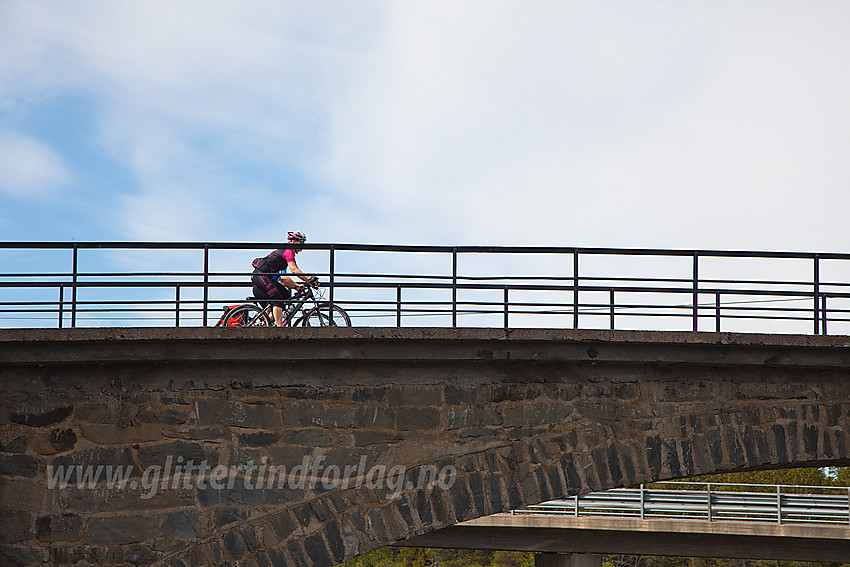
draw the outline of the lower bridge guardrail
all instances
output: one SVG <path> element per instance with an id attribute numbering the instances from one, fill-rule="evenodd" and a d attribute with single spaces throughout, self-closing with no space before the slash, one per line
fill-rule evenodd
<path id="1" fill-rule="evenodd" d="M 850 525 L 850 487 L 775 485 L 756 485 L 724 483 L 666 482 L 655 483 L 649 487 L 615 489 L 551 501 L 511 511 L 511 514 L 538 514 L 583 517 L 603 516 L 648 519 L 678 519 L 714 521 L 763 522 L 789 524 Z"/>

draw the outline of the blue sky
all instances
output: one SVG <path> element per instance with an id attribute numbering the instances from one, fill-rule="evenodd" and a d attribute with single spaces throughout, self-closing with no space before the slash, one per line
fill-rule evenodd
<path id="1" fill-rule="evenodd" d="M 849 251 L 850 163 L 850 3 L 843 1 L 644 1 L 282 2 L 159 2 L 0 0 L 0 240 L 274 241 L 292 227 L 306 231 L 312 241 L 401 244 L 530 245 Z"/>

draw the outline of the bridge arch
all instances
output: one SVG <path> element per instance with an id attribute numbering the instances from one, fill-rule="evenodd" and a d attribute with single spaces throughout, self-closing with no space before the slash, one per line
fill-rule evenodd
<path id="1" fill-rule="evenodd" d="M 94 562 L 172 565 L 283 565 L 325 567 L 370 550 L 473 518 L 559 497 L 645 482 L 744 469 L 847 464 L 850 423 L 850 356 L 845 338 L 679 333 L 456 329 L 298 329 L 283 338 L 263 330 L 173 329 L 2 332 L 4 402 L 0 408 L 5 555 L 21 564 Z M 75 484 L 88 465 L 133 465 L 123 489 Z M 66 488 L 47 487 L 59 466 L 72 471 Z M 284 466 L 289 477 L 270 476 L 276 466 Z"/>

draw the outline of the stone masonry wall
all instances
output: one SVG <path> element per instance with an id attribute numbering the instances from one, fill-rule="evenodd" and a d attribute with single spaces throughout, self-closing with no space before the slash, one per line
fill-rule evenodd
<path id="1" fill-rule="evenodd" d="M 370 550 L 466 520 L 567 495 L 672 478 L 751 468 L 848 464 L 850 420 L 850 357 L 847 338 L 660 333 L 395 329 L 290 330 L 287 339 L 263 330 L 0 331 L 0 561 L 12 565 L 220 565 L 326 567 Z"/>

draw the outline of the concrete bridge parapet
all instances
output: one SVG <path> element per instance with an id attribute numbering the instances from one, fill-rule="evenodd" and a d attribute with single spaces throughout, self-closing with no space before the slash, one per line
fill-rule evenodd
<path id="1" fill-rule="evenodd" d="M 850 417 L 850 338 L 835 337 L 608 331 L 344 328 L 340 329 L 125 329 L 0 331 L 0 507 L 0 551 L 9 564 L 50 564 L 269 565 L 325 567 L 370 550 L 482 516 L 567 495 L 672 478 L 742 469 L 847 464 Z"/>

